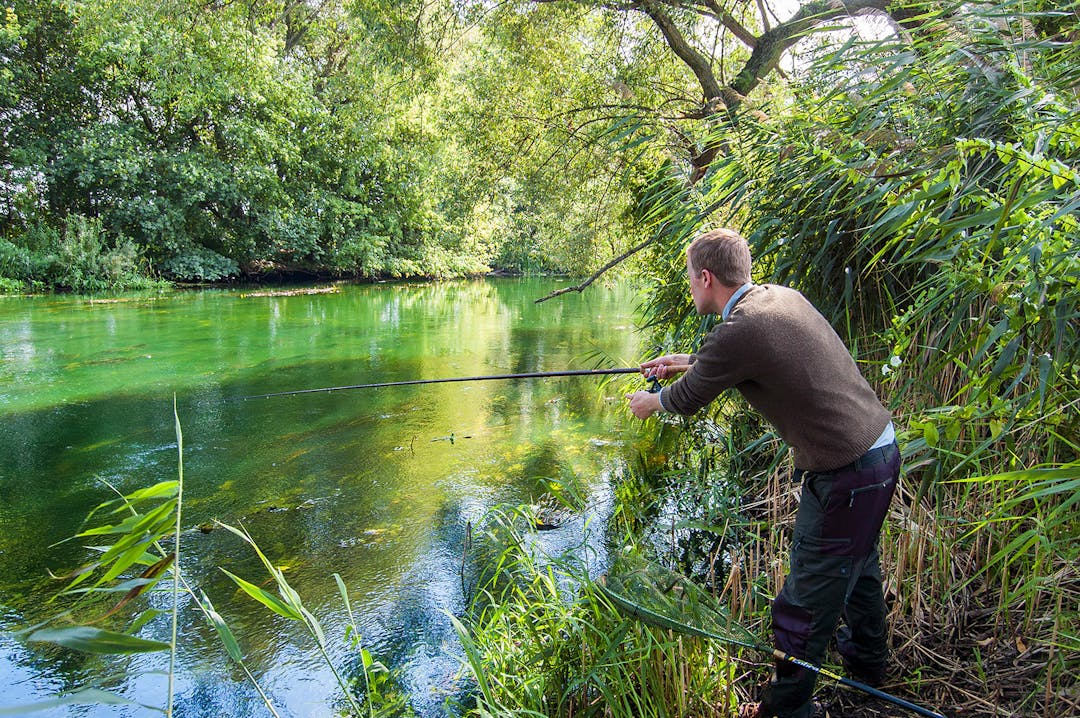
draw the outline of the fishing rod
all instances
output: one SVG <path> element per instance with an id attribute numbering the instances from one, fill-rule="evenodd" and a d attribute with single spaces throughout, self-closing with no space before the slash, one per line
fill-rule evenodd
<path id="1" fill-rule="evenodd" d="M 640 367 L 627 368 L 576 370 L 490 375 L 384 382 L 286 391 L 239 397 L 243 400 L 338 391 L 403 386 L 409 386 L 442 383 L 541 378 L 595 375 L 607 375 L 640 373 Z M 668 371 L 685 371 L 689 366 L 668 366 Z M 655 377 L 649 377 L 654 383 L 653 390 L 659 387 Z"/>
<path id="2" fill-rule="evenodd" d="M 661 628 L 766 653 L 781 661 L 789 663 L 831 679 L 841 684 L 908 710 L 926 718 L 947 718 L 942 714 L 928 709 L 858 681 L 841 676 L 825 668 L 787 653 L 777 648 L 764 645 L 743 628 L 737 625 L 747 637 L 743 639 L 721 634 L 703 627 L 695 626 L 660 612 L 666 608 L 651 609 L 621 593 L 611 582 L 608 575 L 602 575 L 596 583 L 602 592 L 624 613 L 645 623 Z"/>

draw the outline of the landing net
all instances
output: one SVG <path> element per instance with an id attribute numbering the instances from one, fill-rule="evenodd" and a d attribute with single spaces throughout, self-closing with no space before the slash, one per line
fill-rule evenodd
<path id="1" fill-rule="evenodd" d="M 686 577 L 640 558 L 620 556 L 597 584 L 602 593 L 624 614 L 651 625 L 680 633 L 714 640 L 772 654 L 777 659 L 789 662 L 928 718 L 945 718 L 940 714 L 862 683 L 838 675 L 801 659 L 763 645 L 754 635 L 733 620 L 728 613 L 709 592 Z"/>
<path id="2" fill-rule="evenodd" d="M 727 610 L 722 607 L 709 592 L 685 576 L 638 557 L 620 556 L 598 583 L 600 589 L 620 611 L 645 623 L 680 633 L 718 640 L 731 644 L 753 649 L 772 650 L 763 647 L 754 635 L 733 620 Z"/>

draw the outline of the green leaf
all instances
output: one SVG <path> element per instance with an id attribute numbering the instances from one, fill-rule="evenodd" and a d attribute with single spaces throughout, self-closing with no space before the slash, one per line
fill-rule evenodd
<path id="1" fill-rule="evenodd" d="M 307 620 L 308 625 L 320 645 L 325 645 L 325 634 L 320 624 L 313 614 L 301 605 L 300 610 L 302 614 Z"/>
<path id="2" fill-rule="evenodd" d="M 128 627 L 127 632 L 131 634 L 134 634 L 150 621 L 167 612 L 157 609 L 147 609 L 140 614 L 132 624 Z"/>
<path id="3" fill-rule="evenodd" d="M 989 423 L 992 438 L 996 439 L 1000 437 L 1004 429 L 1004 423 L 1000 420 L 991 420 Z"/>
<path id="4" fill-rule="evenodd" d="M 152 486 L 137 490 L 127 495 L 125 499 L 130 503 L 152 499 L 171 499 L 177 495 L 179 485 L 177 481 L 165 481 Z M 113 514 L 128 508 L 128 502 L 114 509 Z"/>
<path id="5" fill-rule="evenodd" d="M 147 640 L 126 634 L 85 626 L 76 626 L 67 628 L 43 629 L 30 634 L 29 641 L 54 643 L 70 649 L 97 654 L 125 654 L 157 651 L 170 649 L 170 644 L 158 641 Z"/>
<path id="6" fill-rule="evenodd" d="M 236 663 L 242 663 L 242 653 L 234 634 L 217 611 L 205 593 L 200 591 L 199 601 L 207 619 L 217 632 L 229 655 Z"/>
<path id="7" fill-rule="evenodd" d="M 333 574 L 349 618 L 349 627 L 355 629 L 355 623 L 354 616 L 349 597 L 347 588 L 345 585 L 343 580 L 339 574 L 335 572 Z"/>
<path id="8" fill-rule="evenodd" d="M 1080 462 L 1073 462 L 1050 468 L 1030 468 L 1009 472 L 977 476 L 951 480 L 949 483 L 980 483 L 992 481 L 1023 482 L 1055 482 L 1061 480 L 1068 480 L 1080 478 Z"/>
<path id="9" fill-rule="evenodd" d="M 1012 362 L 1020 345 L 1022 339 L 1022 335 L 1018 335 L 1011 340 L 1002 351 L 991 370 L 989 380 L 992 381 L 998 378 Z"/>
<path id="10" fill-rule="evenodd" d="M 103 705 L 122 705 L 139 706 L 140 704 L 124 697 L 98 688 L 86 688 L 75 692 L 57 696 L 48 700 L 7 708 L 0 708 L 0 716 L 19 715 L 71 705 L 86 705 L 90 704 Z"/>
<path id="11" fill-rule="evenodd" d="M 128 534 L 140 532 L 149 524 L 154 523 L 161 515 L 170 513 L 174 502 L 170 501 L 160 506 L 147 514 L 137 514 L 129 517 L 118 524 L 95 527 L 76 534 L 79 538 L 91 536 L 119 534 Z"/>
<path id="12" fill-rule="evenodd" d="M 998 322 L 994 327 L 987 338 L 983 343 L 972 361 L 973 366 L 978 364 L 986 353 L 1009 328 L 1009 322 L 1007 318 Z"/>
<path id="13" fill-rule="evenodd" d="M 1053 362 L 1051 357 L 1047 352 L 1038 357 L 1039 370 L 1038 373 L 1039 379 L 1038 390 L 1040 411 L 1045 403 L 1045 398 L 1049 375 L 1053 367 Z"/>
<path id="14" fill-rule="evenodd" d="M 225 569 L 220 569 L 228 576 L 243 590 L 256 600 L 274 612 L 291 620 L 302 620 L 302 615 L 291 606 L 287 604 L 277 597 L 233 574 Z"/>

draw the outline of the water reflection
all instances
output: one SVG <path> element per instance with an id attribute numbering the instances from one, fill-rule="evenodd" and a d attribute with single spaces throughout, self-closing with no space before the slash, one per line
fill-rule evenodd
<path id="1" fill-rule="evenodd" d="M 75 533 L 88 510 L 110 496 L 105 480 L 124 492 L 176 476 L 173 395 L 185 433 L 184 571 L 209 596 L 237 633 L 250 664 L 284 715 L 333 715 L 340 692 L 300 627 L 266 611 L 240 592 L 216 566 L 260 582 L 265 575 L 258 558 L 226 531 L 198 529 L 214 519 L 245 526 L 327 627 L 334 662 L 357 675 L 357 656 L 341 638 L 346 618 L 331 573 L 339 573 L 350 591 L 365 646 L 400 673 L 414 710 L 423 716 L 445 714 L 444 699 L 459 692 L 453 633 L 444 612 L 459 613 L 464 607 L 461 570 L 465 527 L 496 503 L 534 501 L 546 478 L 576 477 L 596 516 L 606 512 L 606 472 L 618 464 L 621 433 L 635 426 L 611 411 L 619 386 L 601 392 L 596 377 L 433 385 L 249 400 L 240 397 L 284 390 L 425 378 L 590 368 L 599 354 L 635 361 L 628 293 L 604 289 L 539 305 L 532 302 L 552 289 L 551 282 L 501 280 L 412 285 L 343 286 L 338 294 L 246 298 L 241 292 L 210 291 L 100 304 L 77 298 L 17 299 L 0 303 L 0 409 L 0 604 L 7 607 L 2 626 L 24 625 L 42 616 L 42 600 L 52 592 L 45 569 L 70 568 L 86 556 L 73 544 L 49 547 L 58 539 Z M 212 631 L 189 606 L 182 612 L 178 715 L 228 715 L 264 710 L 257 695 L 228 662 Z M 0 645 L 0 707 L 37 699 L 116 669 L 114 662 L 5 640 Z M 164 685 L 159 675 L 117 681 L 115 689 L 136 700 L 160 706 Z M 581 519 L 540 536 L 551 548 L 570 548 L 580 541 Z M 126 663 L 130 670 L 163 670 L 165 657 L 150 654 Z M 140 708 L 80 711 L 86 715 L 142 714 Z M 150 626 L 144 635 L 168 640 L 164 624 Z"/>

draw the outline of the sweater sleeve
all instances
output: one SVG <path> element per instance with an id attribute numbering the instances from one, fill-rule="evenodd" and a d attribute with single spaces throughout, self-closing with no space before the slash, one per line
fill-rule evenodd
<path id="1" fill-rule="evenodd" d="M 753 362 L 747 362 L 748 347 L 753 344 L 747 335 L 749 324 L 733 314 L 728 321 L 716 325 L 707 337 L 700 351 L 694 355 L 695 360 L 685 374 L 662 393 L 662 403 L 669 411 L 689 416 L 707 405 L 727 389 L 735 386 L 748 378 Z"/>

